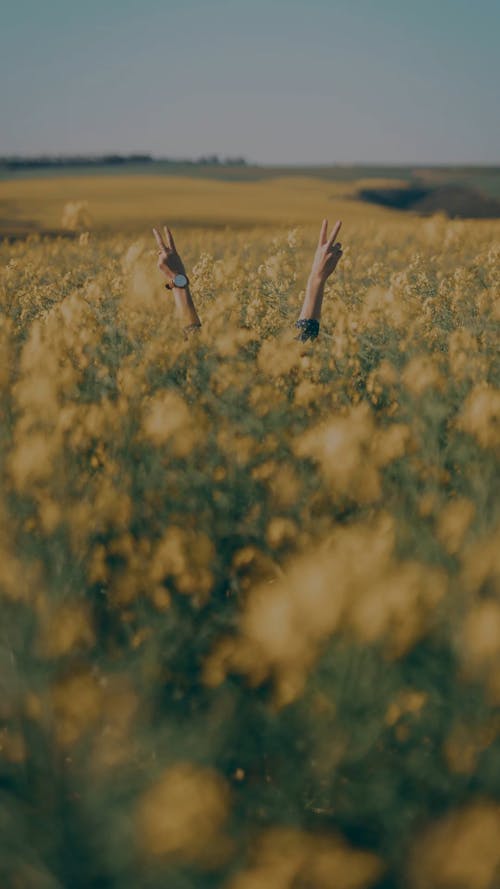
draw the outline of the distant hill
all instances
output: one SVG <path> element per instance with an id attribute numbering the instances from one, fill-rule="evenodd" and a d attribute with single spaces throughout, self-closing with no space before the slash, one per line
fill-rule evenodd
<path id="1" fill-rule="evenodd" d="M 421 196 L 426 198 L 429 192 L 442 186 L 464 187 L 480 193 L 484 197 L 500 200 L 500 166 L 426 166 L 382 164 L 275 165 L 255 164 L 242 157 L 221 157 L 217 155 L 204 155 L 196 159 L 158 158 L 145 153 L 84 156 L 52 156 L 22 157 L 18 156 L 0 157 L 0 182 L 5 180 L 85 176 L 132 176 L 184 177 L 232 182 L 258 182 L 281 178 L 305 177 L 332 183 L 352 183 L 354 188 L 378 189 L 383 188 L 418 188 L 424 192 Z M 371 200 L 371 196 L 363 199 Z"/>
<path id="2" fill-rule="evenodd" d="M 393 209 L 408 210 L 426 215 L 442 212 L 453 218 L 500 218 L 500 200 L 490 197 L 475 189 L 467 186 L 455 184 L 444 184 L 431 187 L 416 183 L 400 188 L 387 187 L 379 188 L 363 188 L 359 190 L 358 197 L 363 200 Z"/>

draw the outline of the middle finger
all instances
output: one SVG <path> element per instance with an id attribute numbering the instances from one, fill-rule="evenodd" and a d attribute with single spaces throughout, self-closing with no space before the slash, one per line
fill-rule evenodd
<path id="1" fill-rule="evenodd" d="M 342 224 L 341 220 L 338 220 L 334 227 L 334 228 L 328 241 L 328 249 L 330 249 L 334 244 L 336 238 L 340 229 Z"/>

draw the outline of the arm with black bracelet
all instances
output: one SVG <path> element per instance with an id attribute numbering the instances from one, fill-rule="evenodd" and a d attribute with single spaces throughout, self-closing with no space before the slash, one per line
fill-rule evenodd
<path id="1" fill-rule="evenodd" d="M 321 225 L 318 243 L 307 284 L 305 296 L 299 318 L 294 325 L 301 331 L 295 339 L 303 342 L 318 337 L 325 282 L 334 271 L 342 255 L 341 245 L 336 239 L 342 224 L 340 220 L 337 221 L 330 236 L 328 236 L 328 220 L 324 219 Z"/>

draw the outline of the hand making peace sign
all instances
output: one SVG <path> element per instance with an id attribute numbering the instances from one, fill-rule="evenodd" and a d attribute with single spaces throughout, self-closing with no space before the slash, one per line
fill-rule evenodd
<path id="1" fill-rule="evenodd" d="M 318 244 L 312 265 L 311 273 L 311 277 L 316 278 L 323 283 L 334 271 L 342 255 L 342 251 L 341 244 L 336 239 L 342 224 L 340 220 L 337 221 L 330 236 L 327 235 L 328 229 L 328 220 L 324 219 L 321 225 Z"/>
<path id="2" fill-rule="evenodd" d="M 162 237 L 158 229 L 154 228 L 152 230 L 158 246 L 158 267 L 165 276 L 170 285 L 177 274 L 186 275 L 184 265 L 177 251 L 171 230 L 166 224 L 164 227 L 164 233 L 165 241 Z"/>

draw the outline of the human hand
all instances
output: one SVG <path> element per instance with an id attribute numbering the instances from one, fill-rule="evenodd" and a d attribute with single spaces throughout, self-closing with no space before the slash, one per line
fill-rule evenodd
<path id="1" fill-rule="evenodd" d="M 339 262 L 342 255 L 341 243 L 335 241 L 342 224 L 340 220 L 337 221 L 329 238 L 328 235 L 328 220 L 324 219 L 321 226 L 319 237 L 318 244 L 311 268 L 310 279 L 314 280 L 320 284 L 324 284 L 328 277 L 332 274 Z"/>
<path id="2" fill-rule="evenodd" d="M 185 275 L 185 268 L 181 258 L 177 251 L 173 237 L 169 227 L 164 225 L 164 240 L 157 228 L 153 228 L 153 234 L 157 243 L 158 248 L 158 267 L 167 279 L 171 286 L 177 273 Z"/>

